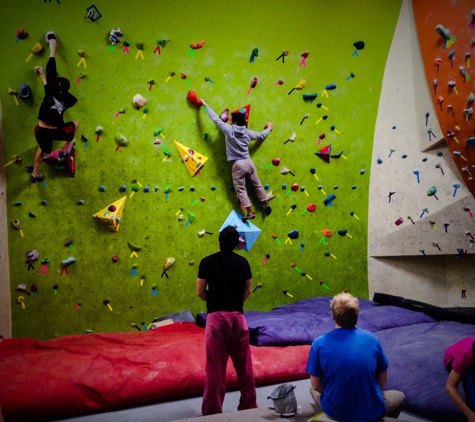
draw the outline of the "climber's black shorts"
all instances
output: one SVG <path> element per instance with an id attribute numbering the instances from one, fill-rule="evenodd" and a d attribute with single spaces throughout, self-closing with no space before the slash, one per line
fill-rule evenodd
<path id="1" fill-rule="evenodd" d="M 66 123 L 62 126 L 55 129 L 49 129 L 41 127 L 38 125 L 35 126 L 34 131 L 36 140 L 39 146 L 44 153 L 48 154 L 52 154 L 53 141 L 72 141 L 74 137 L 76 127 L 73 121 Z"/>

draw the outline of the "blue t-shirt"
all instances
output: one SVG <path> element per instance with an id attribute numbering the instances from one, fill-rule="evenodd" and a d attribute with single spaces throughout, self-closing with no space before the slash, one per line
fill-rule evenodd
<path id="1" fill-rule="evenodd" d="M 306 370 L 310 375 L 320 377 L 323 385 L 323 393 L 321 397 L 321 405 L 324 412 L 329 416 L 341 422 L 368 422 L 377 421 L 385 415 L 386 407 L 382 392 L 376 378 L 376 373 L 381 373 L 386 371 L 388 367 L 388 360 L 377 337 L 370 332 L 355 327 L 347 329 L 339 328 L 317 338 L 312 344 Z"/>

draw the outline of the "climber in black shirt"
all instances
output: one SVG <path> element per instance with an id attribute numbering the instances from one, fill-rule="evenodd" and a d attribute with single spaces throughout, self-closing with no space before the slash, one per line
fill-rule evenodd
<path id="1" fill-rule="evenodd" d="M 38 114 L 39 122 L 34 131 L 36 140 L 39 146 L 35 158 L 35 162 L 30 180 L 33 183 L 44 181 L 45 176 L 37 173 L 43 158 L 44 153 L 51 154 L 54 140 L 67 141 L 61 149 L 63 153 L 68 151 L 79 127 L 78 121 L 72 121 L 65 123 L 63 119 L 64 112 L 75 105 L 78 100 L 69 92 L 70 84 L 69 80 L 63 77 L 58 77 L 56 67 L 55 54 L 57 43 L 57 37 L 54 32 L 50 31 L 46 33 L 46 39 L 50 47 L 50 56 L 46 68 L 46 76 L 42 67 L 36 66 L 35 70 L 40 76 L 43 82 L 45 91 L 45 95 Z"/>

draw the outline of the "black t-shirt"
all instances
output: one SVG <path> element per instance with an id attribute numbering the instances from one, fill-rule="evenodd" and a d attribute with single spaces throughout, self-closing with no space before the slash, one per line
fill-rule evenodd
<path id="1" fill-rule="evenodd" d="M 64 124 L 63 116 L 65 111 L 76 104 L 77 100 L 74 96 L 67 91 L 62 90 L 58 83 L 58 78 L 55 59 L 50 57 L 46 67 L 46 75 L 47 83 L 44 87 L 45 92 L 45 96 L 41 105 L 38 116 L 39 120 L 56 127 L 62 127 Z"/>
<path id="2" fill-rule="evenodd" d="M 207 297 L 207 309 L 208 313 L 219 311 L 235 311 L 243 313 L 244 295 L 244 288 L 247 280 L 252 279 L 251 269 L 247 259 L 233 252 L 230 253 L 218 252 L 202 259 L 199 269 L 198 277 L 207 280 L 207 286 L 208 290 Z"/>

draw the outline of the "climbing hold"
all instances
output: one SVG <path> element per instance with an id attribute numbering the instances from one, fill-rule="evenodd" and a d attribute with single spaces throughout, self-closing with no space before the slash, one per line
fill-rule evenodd
<path id="1" fill-rule="evenodd" d="M 187 214 L 189 222 L 192 223 L 193 223 L 196 218 L 196 215 L 190 211 L 189 210 Z"/>
<path id="2" fill-rule="evenodd" d="M 202 106 L 202 103 L 200 99 L 198 99 L 197 95 L 193 90 L 189 90 L 191 91 L 188 91 L 187 98 L 190 102 L 192 104 L 196 107 L 198 107 Z M 186 76 L 187 75 L 182 73 L 182 75 L 185 75 L 185 78 L 181 77 L 183 78 L 181 79 L 186 79 Z"/>
<path id="3" fill-rule="evenodd" d="M 336 199 L 336 195 L 334 194 L 329 195 L 327 198 L 325 198 L 323 202 L 325 206 L 330 205 L 330 206 L 332 205 L 332 201 Z"/>
<path id="4" fill-rule="evenodd" d="M 161 39 L 157 40 L 157 45 L 160 45 L 161 47 L 165 47 L 170 40 L 168 39 Z"/>
<path id="5" fill-rule="evenodd" d="M 328 145 L 321 149 L 317 152 L 315 154 L 324 161 L 328 163 L 330 163 L 330 155 L 332 147 L 330 143 L 329 145 Z M 322 139 L 324 138 L 319 138 Z"/>
<path id="6" fill-rule="evenodd" d="M 192 49 L 200 49 L 204 46 L 205 42 L 205 40 L 200 40 L 202 41 L 195 43 L 191 43 L 190 46 Z"/>
<path id="7" fill-rule="evenodd" d="M 292 231 L 288 233 L 288 237 L 291 239 L 297 239 L 299 236 L 299 232 L 296 230 L 292 230 Z"/>
<path id="8" fill-rule="evenodd" d="M 443 48 L 447 48 L 452 46 L 457 40 L 456 36 L 452 36 L 449 29 L 445 28 L 442 24 L 438 24 L 435 29 L 436 31 L 444 40 Z"/>
<path id="9" fill-rule="evenodd" d="M 116 144 L 120 146 L 124 147 L 128 145 L 128 140 L 123 135 L 118 132 L 117 131 L 114 137 Z"/>
<path id="10" fill-rule="evenodd" d="M 28 34 L 29 33 L 25 32 L 23 28 L 21 28 L 17 30 L 16 35 L 19 40 L 23 40 L 27 38 Z"/>
<path id="11" fill-rule="evenodd" d="M 141 95 L 140 94 L 136 94 L 133 98 L 133 103 L 134 107 L 138 110 L 147 104 L 147 100 Z"/>
<path id="12" fill-rule="evenodd" d="M 437 188 L 434 186 L 433 186 L 428 189 L 427 194 L 429 196 L 433 196 L 438 200 L 436 193 L 437 193 Z"/>

